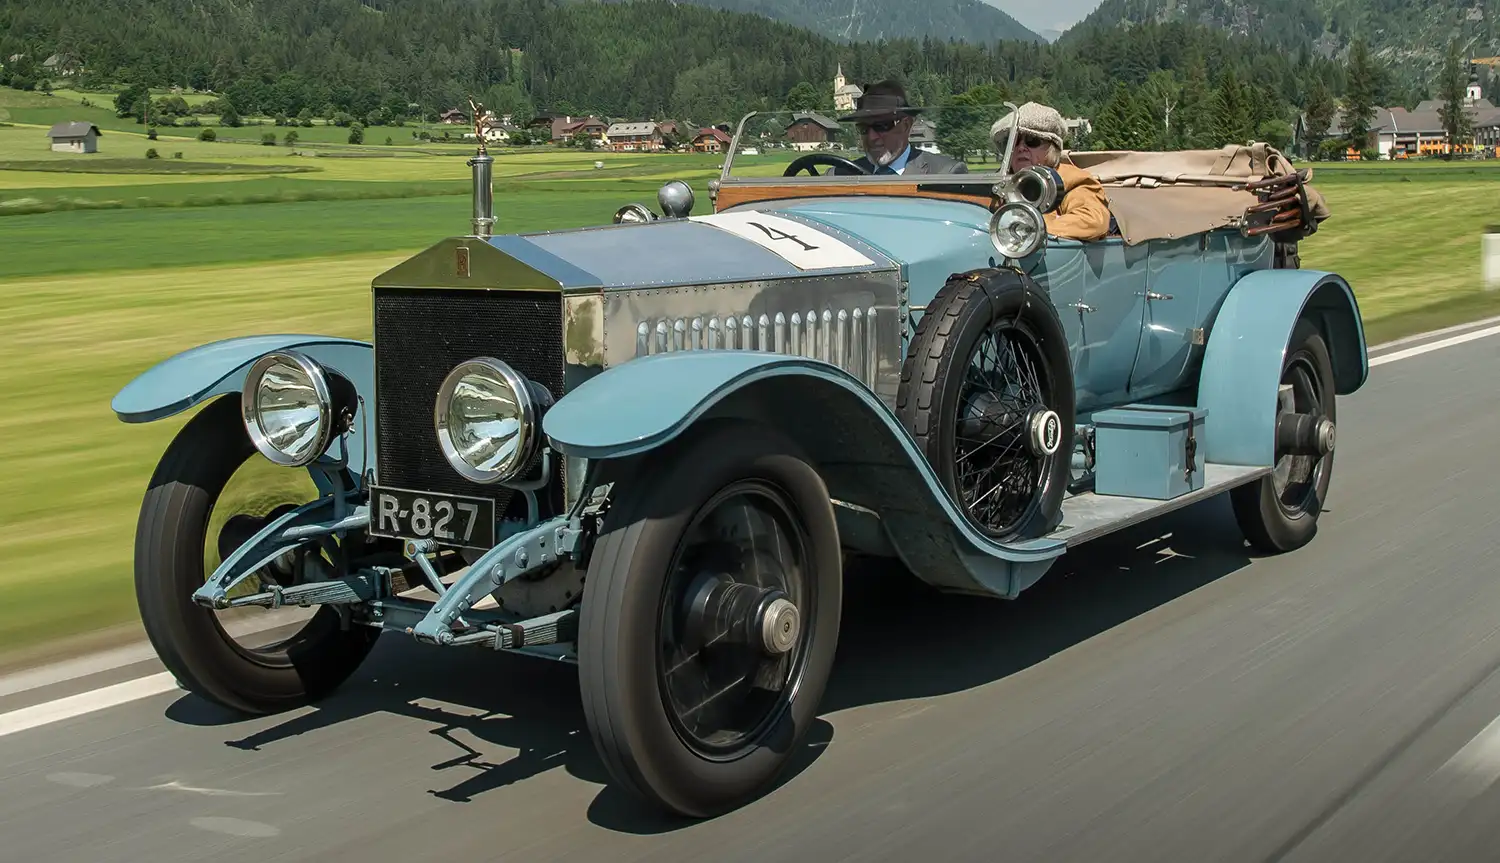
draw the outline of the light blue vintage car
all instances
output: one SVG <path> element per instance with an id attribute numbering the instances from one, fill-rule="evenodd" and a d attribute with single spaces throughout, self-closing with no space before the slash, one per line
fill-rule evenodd
<path id="1" fill-rule="evenodd" d="M 691 188 L 677 181 L 660 189 L 661 214 L 630 204 L 607 226 L 539 233 L 494 233 L 489 154 L 475 155 L 473 232 L 444 240 L 373 279 L 373 343 L 313 335 L 257 335 L 204 345 L 149 368 L 112 401 L 122 421 L 145 424 L 197 408 L 158 464 L 140 514 L 135 573 L 141 616 L 161 659 L 190 692 L 249 714 L 281 711 L 330 693 L 358 667 L 381 632 L 402 633 L 426 644 L 512 651 L 576 663 L 588 728 L 617 783 L 670 812 L 708 818 L 764 793 L 817 715 L 838 639 L 846 556 L 890 557 L 939 590 L 1014 600 L 1074 546 L 1210 496 L 1226 493 L 1248 541 L 1279 553 L 1311 540 L 1331 478 L 1336 397 L 1360 389 L 1369 371 L 1359 309 L 1344 278 L 1298 268 L 1297 245 L 1328 214 L 1322 200 L 1276 152 L 1262 146 L 1175 153 L 1073 153 L 1073 161 L 1104 180 L 1117 230 L 1094 243 L 1049 238 L 1043 216 L 1056 206 L 1059 174 L 1047 168 L 1003 172 L 1014 138 L 963 174 L 819 174 L 817 165 L 853 166 L 851 134 L 820 117 L 751 115 L 741 123 L 712 192 L 714 213 L 694 216 Z M 1009 106 L 937 118 L 937 141 L 987 129 Z M 256 630 L 249 609 L 308 618 Z M 260 471 L 233 495 L 228 490 L 241 470 Z"/>

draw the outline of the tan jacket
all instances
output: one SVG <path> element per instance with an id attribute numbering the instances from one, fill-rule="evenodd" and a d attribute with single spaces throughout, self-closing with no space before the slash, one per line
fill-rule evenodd
<path id="1" fill-rule="evenodd" d="M 1108 201 L 1099 180 L 1087 171 L 1065 161 L 1056 167 L 1064 183 L 1064 196 L 1057 209 L 1045 215 L 1048 233 L 1061 238 L 1087 242 L 1104 238 L 1109 231 L 1110 215 Z"/>

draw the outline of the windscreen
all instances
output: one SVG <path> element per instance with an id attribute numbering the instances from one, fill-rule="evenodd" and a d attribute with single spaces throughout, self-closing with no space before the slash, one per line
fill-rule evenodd
<path id="1" fill-rule="evenodd" d="M 905 152 L 913 163 L 912 175 L 937 176 L 952 174 L 959 163 L 971 174 L 996 174 L 1008 139 L 1008 130 L 1000 135 L 998 146 L 991 136 L 993 124 L 1011 114 L 1006 105 L 949 105 L 922 109 L 908 116 L 851 117 L 847 114 L 786 111 L 755 113 L 742 120 L 735 134 L 704 135 L 695 147 L 725 153 L 723 179 L 778 178 L 792 175 L 803 182 L 817 178 L 830 182 L 854 181 L 890 172 L 876 172 L 894 155 L 895 166 L 906 167 L 900 156 Z"/>

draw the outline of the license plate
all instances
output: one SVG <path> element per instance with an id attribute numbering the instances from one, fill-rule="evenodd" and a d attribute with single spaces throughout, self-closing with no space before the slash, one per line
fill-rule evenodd
<path id="1" fill-rule="evenodd" d="M 400 539 L 429 539 L 442 544 L 474 548 L 491 548 L 495 542 L 495 509 L 493 500 L 389 488 L 373 487 L 371 494 L 371 523 L 369 534 Z"/>

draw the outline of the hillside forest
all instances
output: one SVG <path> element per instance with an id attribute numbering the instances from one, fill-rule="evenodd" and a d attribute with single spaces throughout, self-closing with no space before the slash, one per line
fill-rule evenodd
<path id="1" fill-rule="evenodd" d="M 1219 28 L 1180 20 L 1128 25 L 1082 24 L 1053 45 L 1030 40 L 975 43 L 927 38 L 843 43 L 767 17 L 659 0 L 602 3 L 572 0 L 194 0 L 117 0 L 103 7 L 92 0 L 0 0 L 0 84 L 27 90 L 52 86 L 42 61 L 56 55 L 81 66 L 72 87 L 120 91 L 119 113 L 162 124 L 192 123 L 194 113 L 215 113 L 229 123 L 254 114 L 289 122 L 321 117 L 370 126 L 401 124 L 464 104 L 470 96 L 520 122 L 540 111 L 628 119 L 679 117 L 700 125 L 731 124 L 749 110 L 833 110 L 833 76 L 839 67 L 856 84 L 896 77 L 919 105 L 1039 101 L 1093 121 L 1093 137 L 1074 146 L 1141 149 L 1221 146 L 1224 142 L 1256 139 L 1287 147 L 1298 115 L 1307 111 L 1313 136 L 1329 127 L 1341 102 L 1367 116 L 1375 106 L 1408 105 L 1436 95 L 1461 71 L 1449 61 L 1440 74 L 1415 77 L 1396 73 L 1358 39 L 1339 57 L 1306 46 L 1290 51 Z M 145 102 L 147 87 L 211 91 L 219 98 L 195 108 L 168 96 Z"/>

